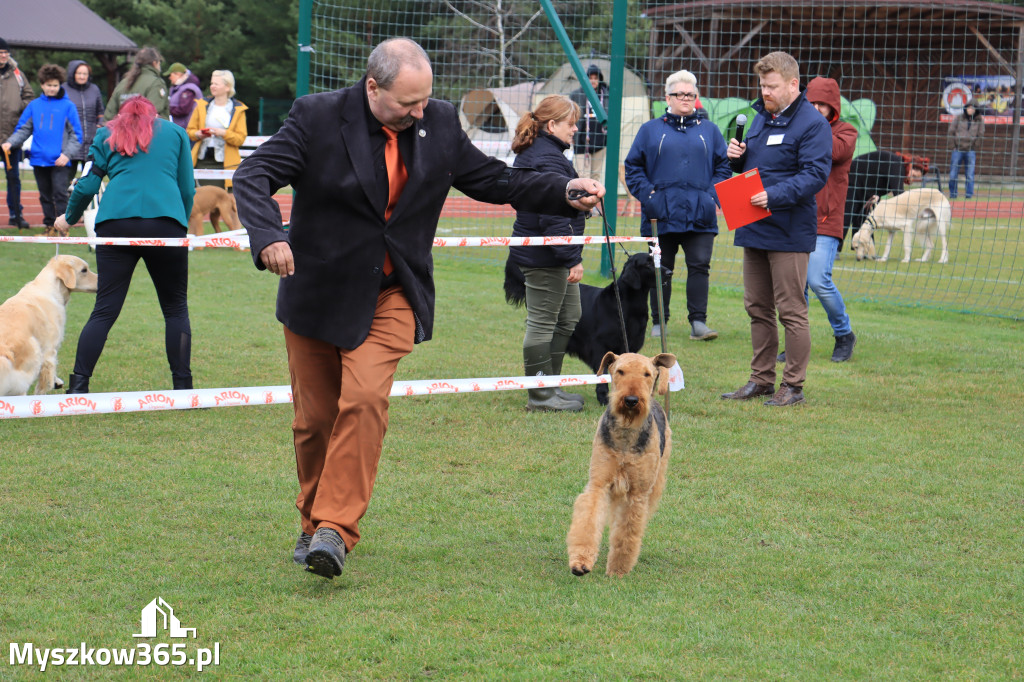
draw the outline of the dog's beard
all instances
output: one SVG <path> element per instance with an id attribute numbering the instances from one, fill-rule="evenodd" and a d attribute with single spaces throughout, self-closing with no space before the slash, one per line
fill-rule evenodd
<path id="1" fill-rule="evenodd" d="M 643 395 L 637 396 L 639 399 L 635 405 L 631 406 L 625 401 L 629 396 L 625 395 L 615 401 L 615 410 L 619 419 L 627 426 L 635 426 L 636 422 L 640 421 L 646 418 L 649 410 L 649 398 Z"/>

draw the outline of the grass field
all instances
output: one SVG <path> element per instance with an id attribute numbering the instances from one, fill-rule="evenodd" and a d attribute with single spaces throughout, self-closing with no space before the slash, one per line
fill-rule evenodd
<path id="1" fill-rule="evenodd" d="M 687 389 L 670 397 L 674 448 L 665 498 L 651 522 L 637 569 L 623 580 L 604 577 L 604 548 L 595 573 L 579 579 L 569 574 L 564 542 L 574 498 L 582 489 L 599 408 L 586 388 L 587 406 L 580 414 L 527 414 L 523 392 L 395 398 L 375 496 L 343 576 L 332 582 L 304 574 L 289 558 L 298 531 L 289 405 L 0 421 L 0 641 L 40 647 L 130 647 L 172 639 L 138 640 L 141 608 L 160 595 L 184 625 L 198 629 L 186 648 L 220 646 L 220 664 L 204 673 L 218 679 L 795 679 L 1004 680 L 1024 677 L 1024 479 L 1023 475 L 1024 322 L 854 301 L 849 308 L 859 340 L 852 363 L 830 364 L 831 338 L 822 308 L 811 301 L 813 347 L 804 405 L 781 411 L 717 398 L 746 381 L 750 354 L 748 322 L 735 288 L 715 287 L 710 296 L 711 321 L 722 337 L 711 344 L 686 341 L 681 314 L 670 323 L 668 343 L 686 373 Z M 194 370 L 197 388 L 286 384 L 282 331 L 273 318 L 275 278 L 255 270 L 247 254 L 209 248 L 189 259 Z M 524 313 L 504 305 L 498 266 L 437 252 L 438 319 L 434 340 L 418 347 L 400 367 L 398 379 L 518 375 Z M 141 267 L 91 383 L 94 391 L 169 388 L 158 307 L 148 276 Z M 39 272 L 53 247 L 6 244 L 2 300 Z M 0 679 L 84 679 L 117 674 L 111 668 L 12 666 L 5 652 Z M 79 332 L 93 305 L 88 294 L 72 294 L 59 373 L 69 373 Z M 152 665 L 119 670 L 130 679 L 196 674 Z M 95 262 L 83 246 L 61 249 Z M 571 359 L 563 370 L 584 373 L 583 365 Z"/>

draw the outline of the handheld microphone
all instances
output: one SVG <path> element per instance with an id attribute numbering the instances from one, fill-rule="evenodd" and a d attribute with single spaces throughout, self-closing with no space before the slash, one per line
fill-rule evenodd
<path id="1" fill-rule="evenodd" d="M 747 116 L 744 114 L 739 114 L 736 119 L 737 126 L 735 139 L 736 138 L 737 142 L 742 143 L 745 126 L 747 122 Z"/>

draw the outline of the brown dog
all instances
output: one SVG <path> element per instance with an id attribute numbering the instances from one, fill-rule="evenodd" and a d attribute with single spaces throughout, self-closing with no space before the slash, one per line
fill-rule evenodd
<path id="1" fill-rule="evenodd" d="M 607 370 L 611 377 L 608 407 L 600 420 L 593 442 L 588 485 L 575 501 L 573 517 L 567 540 L 570 570 L 577 576 L 589 573 L 595 564 L 607 517 L 610 511 L 609 550 L 606 573 L 610 576 L 625 576 L 635 567 L 648 520 L 655 510 L 664 488 L 671 449 L 671 431 L 664 411 L 654 397 L 655 393 L 664 394 L 668 389 L 668 370 L 676 361 L 674 354 L 662 353 L 652 358 L 632 353 L 618 355 L 608 352 L 602 361 L 598 374 Z"/>
<path id="2" fill-rule="evenodd" d="M 96 293 L 97 289 L 97 275 L 90 270 L 87 262 L 75 256 L 63 255 L 52 258 L 38 276 L 0 306 L 0 395 L 26 395 L 31 384 L 36 383 L 35 394 L 42 394 L 54 388 L 61 388 L 64 384 L 56 375 L 57 356 L 63 339 L 66 320 L 66 305 L 72 291 Z"/>
<path id="3" fill-rule="evenodd" d="M 236 203 L 234 197 L 222 188 L 214 186 L 201 186 L 196 189 L 192 210 L 188 223 L 188 233 L 197 236 L 202 236 L 204 232 L 204 217 L 209 215 L 210 222 L 215 232 L 220 233 L 220 220 L 223 220 L 228 227 L 233 230 L 242 229 L 237 213 Z"/>

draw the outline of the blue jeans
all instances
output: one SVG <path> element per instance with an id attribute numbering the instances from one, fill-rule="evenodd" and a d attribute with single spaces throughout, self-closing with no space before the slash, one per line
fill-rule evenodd
<path id="1" fill-rule="evenodd" d="M 807 288 L 814 292 L 824 309 L 836 337 L 847 335 L 852 331 L 842 296 L 832 280 L 832 271 L 835 258 L 841 241 L 834 237 L 818 234 L 815 251 L 810 254 L 807 272 Z"/>
<path id="2" fill-rule="evenodd" d="M 950 188 L 950 198 L 956 198 L 957 194 L 957 183 L 959 167 L 964 164 L 966 168 L 966 179 L 965 198 L 971 198 L 974 193 L 975 165 L 976 156 L 974 151 L 965 151 L 953 150 L 952 153 L 949 184 Z"/>
<path id="3" fill-rule="evenodd" d="M 9 150 L 9 154 L 11 165 L 5 169 L 7 188 L 6 195 L 10 221 L 22 216 L 23 207 L 20 202 L 21 194 L 21 186 L 20 175 L 18 165 L 22 159 L 22 149 L 18 147 Z"/>

